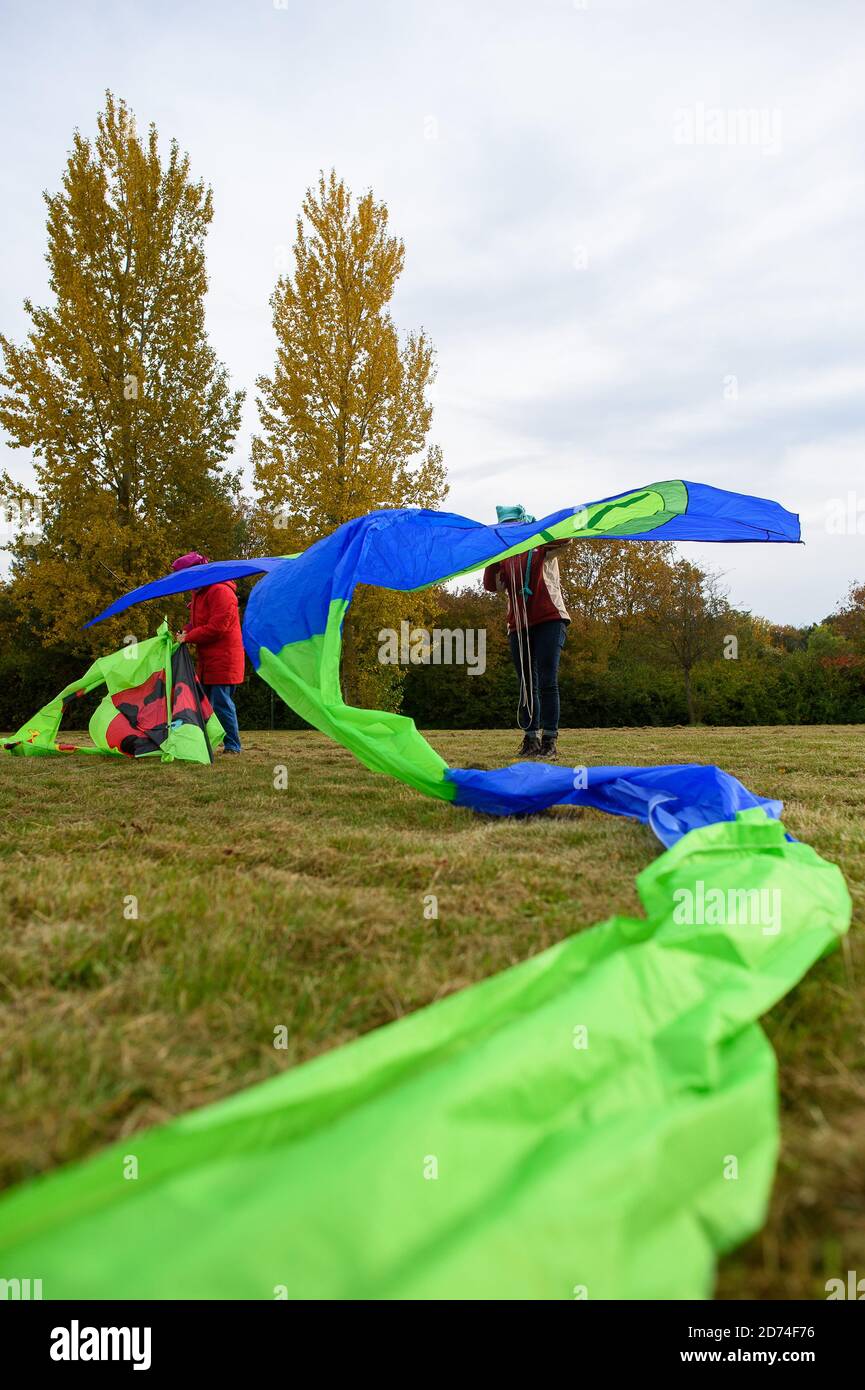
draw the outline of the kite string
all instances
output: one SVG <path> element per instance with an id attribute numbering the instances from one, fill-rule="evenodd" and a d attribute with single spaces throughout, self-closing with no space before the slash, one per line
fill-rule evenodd
<path id="1" fill-rule="evenodd" d="M 517 714 L 517 726 L 525 733 L 531 728 L 534 712 L 534 694 L 531 650 L 528 632 L 528 617 L 526 600 L 522 585 L 517 585 L 512 571 L 505 576 L 515 624 L 519 665 L 519 684 Z M 527 711 L 528 723 L 523 726 L 520 715 L 523 708 Z M 520 619 L 519 598 L 522 598 L 522 625 Z M 525 678 L 528 669 L 528 680 Z"/>

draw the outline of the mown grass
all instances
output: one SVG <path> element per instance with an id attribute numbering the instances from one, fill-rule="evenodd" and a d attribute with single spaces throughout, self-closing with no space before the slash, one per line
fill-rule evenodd
<path id="1" fill-rule="evenodd" d="M 367 772 L 349 754 L 313 733 L 254 733 L 242 758 L 219 759 L 213 768 L 79 757 L 0 760 L 0 1086 L 0 1181 L 4 1186 L 93 1151 L 108 1142 L 228 1094 L 476 981 L 616 912 L 639 912 L 633 878 L 659 851 L 645 827 L 591 812 L 563 811 L 522 821 L 480 819 Z M 759 1236 L 721 1263 L 719 1297 L 825 1297 L 825 1279 L 865 1268 L 865 959 L 861 931 L 865 893 L 865 791 L 861 728 L 566 730 L 560 741 L 570 763 L 715 762 L 761 793 L 785 800 L 787 828 L 843 867 L 854 899 L 854 928 L 844 950 L 820 963 L 765 1021 L 780 1061 L 783 1149 L 769 1220 Z M 430 739 L 452 765 L 512 761 L 513 733 L 434 733 Z M 422 901 L 429 892 L 438 896 L 439 918 L 425 920 Z M 288 1051 L 272 1046 L 277 1025 L 288 1027 Z M 274 787 L 274 768 L 287 767 L 287 789 Z"/>

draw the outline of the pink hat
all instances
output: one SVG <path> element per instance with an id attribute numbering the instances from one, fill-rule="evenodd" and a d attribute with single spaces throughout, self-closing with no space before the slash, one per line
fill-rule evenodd
<path id="1" fill-rule="evenodd" d="M 191 551 L 176 559 L 171 566 L 172 571 L 177 572 L 193 566 L 210 563 L 207 557 L 195 551 Z"/>

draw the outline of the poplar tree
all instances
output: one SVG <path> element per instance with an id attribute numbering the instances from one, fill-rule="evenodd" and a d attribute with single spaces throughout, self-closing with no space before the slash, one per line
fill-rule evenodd
<path id="1" fill-rule="evenodd" d="M 345 183 L 332 171 L 306 193 L 296 225 L 293 273 L 280 276 L 270 301 L 277 344 L 274 370 L 257 380 L 260 433 L 253 439 L 252 458 L 257 497 L 254 527 L 258 541 L 269 553 L 289 553 L 302 549 L 348 520 L 380 508 L 439 507 L 447 493 L 441 449 L 426 443 L 433 412 L 427 391 L 435 378 L 434 349 L 423 330 L 400 337 L 388 309 L 406 258 L 403 242 L 389 233 L 387 207 L 367 191 L 355 204 Z M 375 663 L 376 634 L 383 627 L 398 628 L 401 617 L 429 612 L 417 594 L 408 599 L 383 591 L 363 591 L 356 597 L 345 624 L 343 678 L 346 697 L 353 702 L 397 702 L 402 672 Z"/>
<path id="2" fill-rule="evenodd" d="M 24 302 L 32 327 L 19 346 L 1 334 L 0 421 L 13 447 L 30 450 L 34 475 L 32 487 L 0 476 L 0 503 L 23 524 L 12 546 L 12 599 L 41 630 L 42 643 L 104 649 L 107 640 L 127 630 L 128 618 L 84 636 L 80 626 L 119 592 L 162 573 L 175 555 L 194 547 L 214 557 L 232 553 L 240 532 L 239 474 L 226 466 L 240 421 L 242 393 L 233 391 L 206 335 L 204 307 L 206 288 L 205 239 L 213 214 L 211 190 L 191 176 L 189 159 L 173 140 L 163 158 L 154 125 L 142 137 L 126 104 L 109 93 L 92 142 L 76 130 L 59 191 L 46 194 L 50 303 Z"/>

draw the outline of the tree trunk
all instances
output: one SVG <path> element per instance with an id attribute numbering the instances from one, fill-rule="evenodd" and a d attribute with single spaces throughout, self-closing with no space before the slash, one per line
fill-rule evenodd
<path id="1" fill-rule="evenodd" d="M 344 622 L 340 671 L 340 682 L 343 699 L 347 705 L 354 706 L 359 705 L 359 692 L 357 638 L 351 619 L 351 615 L 347 615 Z"/>
<path id="2" fill-rule="evenodd" d="M 691 682 L 691 673 L 690 668 L 685 668 L 684 675 L 685 690 L 689 725 L 692 725 L 696 723 Z"/>

